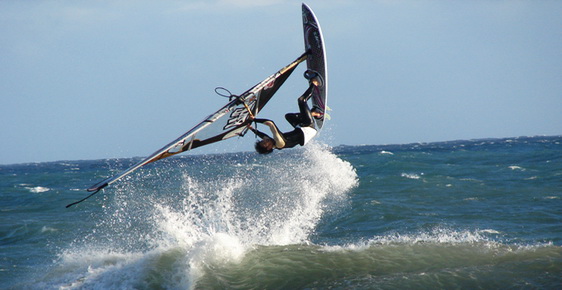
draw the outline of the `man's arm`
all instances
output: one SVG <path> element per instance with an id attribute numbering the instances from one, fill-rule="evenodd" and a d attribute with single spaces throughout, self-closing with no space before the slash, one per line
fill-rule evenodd
<path id="1" fill-rule="evenodd" d="M 254 119 L 255 122 L 261 123 L 269 127 L 272 133 L 274 141 L 275 141 L 275 146 L 278 148 L 284 148 L 285 144 L 285 140 L 282 134 L 277 127 L 273 121 L 268 119 Z M 270 137 L 263 133 L 257 130 L 250 127 L 250 128 L 254 130 L 251 131 L 257 132 L 256 131 L 270 138 Z M 262 138 L 264 138 L 262 136 L 257 133 L 256 134 Z"/>
<path id="2" fill-rule="evenodd" d="M 266 134 L 254 128 L 250 125 L 248 125 L 248 128 L 258 136 L 263 139 L 265 138 L 274 139 L 272 138 Z"/>

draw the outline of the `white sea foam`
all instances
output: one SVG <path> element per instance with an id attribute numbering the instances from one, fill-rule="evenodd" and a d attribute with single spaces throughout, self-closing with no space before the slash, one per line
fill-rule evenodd
<path id="1" fill-rule="evenodd" d="M 46 192 L 50 190 L 50 188 L 39 186 L 35 186 L 37 187 L 24 187 L 27 189 L 31 192 L 34 193 L 39 193 Z"/>
<path id="2" fill-rule="evenodd" d="M 183 245 L 187 250 L 190 269 L 189 280 L 194 281 L 199 277 L 207 263 L 225 263 L 239 260 L 250 249 L 257 245 L 281 245 L 307 243 L 308 237 L 320 219 L 326 207 L 324 201 L 329 198 L 341 198 L 344 193 L 357 184 L 357 176 L 352 166 L 329 151 L 327 147 L 312 142 L 302 151 L 292 158 L 279 158 L 271 160 L 269 165 L 259 169 L 256 175 L 248 183 L 235 176 L 222 185 L 215 199 L 205 201 L 205 191 L 209 186 L 186 176 L 186 189 L 188 193 L 183 207 L 188 211 L 177 212 L 165 207 L 160 208 L 164 218 L 160 220 L 163 229 L 175 242 Z M 248 193 L 253 194 L 262 194 L 255 199 L 256 204 L 251 207 L 238 207 L 237 198 L 252 198 L 244 194 Z M 193 208 L 194 204 L 201 208 Z"/>
<path id="3" fill-rule="evenodd" d="M 514 170 L 525 171 L 525 169 L 519 166 L 513 165 L 512 166 L 508 166 L 509 169 Z"/>
<path id="4" fill-rule="evenodd" d="M 72 276 L 62 288 L 135 288 L 145 283 L 144 279 L 160 260 L 168 260 L 165 264 L 172 265 L 158 283 L 167 287 L 186 289 L 194 287 L 196 282 L 209 268 L 240 261 L 248 251 L 257 246 L 270 246 L 308 243 L 309 236 L 317 225 L 325 211 L 330 209 L 331 202 L 345 200 L 347 192 L 358 183 L 357 174 L 351 164 L 338 158 L 328 147 L 313 142 L 302 149 L 277 153 L 271 156 L 259 157 L 258 164 L 243 166 L 232 164 L 232 175 L 206 176 L 200 179 L 184 172 L 179 199 L 156 199 L 146 204 L 139 214 L 147 215 L 144 219 L 154 228 L 154 232 L 134 238 L 144 237 L 147 250 L 118 250 L 129 247 L 128 243 L 138 244 L 140 241 L 130 241 L 116 233 L 111 238 L 114 242 L 90 248 L 85 238 L 86 250 L 79 248 L 64 252 L 61 259 L 62 272 Z M 112 215 L 113 221 L 108 221 L 107 226 L 117 225 L 116 232 L 124 224 L 132 222 L 125 212 L 135 210 L 124 201 Z M 231 165 L 211 165 L 218 167 Z"/>
<path id="5" fill-rule="evenodd" d="M 421 178 L 421 176 L 417 174 L 411 173 L 401 173 L 401 177 L 405 177 L 405 178 L 417 180 Z"/>
<path id="6" fill-rule="evenodd" d="M 135 253 L 114 251 L 110 249 L 90 248 L 68 250 L 61 254 L 58 271 L 65 274 L 57 278 L 61 281 L 51 281 L 50 285 L 36 285 L 48 288 L 73 289 L 132 289 L 138 287 L 139 279 L 148 267 L 147 264 L 155 258 L 155 253 Z M 56 285 L 57 283 L 59 287 L 52 287 Z"/>
<path id="7" fill-rule="evenodd" d="M 435 228 L 427 232 L 423 232 L 412 234 L 403 234 L 397 233 L 385 236 L 373 238 L 368 242 L 378 244 L 403 243 L 413 244 L 420 243 L 469 243 L 487 241 L 487 239 L 476 232 L 466 230 L 462 231 L 453 230 L 445 228 Z"/>
<path id="8" fill-rule="evenodd" d="M 492 229 L 486 229 L 478 231 L 481 233 L 494 234 L 500 234 L 500 232 Z"/>
<path id="9" fill-rule="evenodd" d="M 363 251 L 375 246 L 404 245 L 429 244 L 462 244 L 481 243 L 493 245 L 497 244 L 480 233 L 489 233 L 494 230 L 474 231 L 466 230 L 462 231 L 438 227 L 425 232 L 401 234 L 403 233 L 392 233 L 380 236 L 376 236 L 367 240 L 357 243 L 350 244 L 342 246 L 327 246 L 323 247 L 323 250 L 330 251 L 340 251 L 344 250 Z"/>
<path id="10" fill-rule="evenodd" d="M 56 229 L 51 227 L 45 226 L 43 226 L 41 230 L 41 233 L 51 232 L 55 232 L 59 230 Z"/>

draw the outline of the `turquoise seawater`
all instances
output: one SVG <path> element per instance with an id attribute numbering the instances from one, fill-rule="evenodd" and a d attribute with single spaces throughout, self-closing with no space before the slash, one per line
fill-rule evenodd
<path id="1" fill-rule="evenodd" d="M 332 148 L 318 143 L 297 149 L 279 151 L 267 156 L 250 153 L 211 155 L 189 155 L 160 161 L 149 165 L 77 206 L 66 209 L 65 205 L 86 196 L 84 189 L 136 162 L 137 158 L 0 165 L 0 289 L 443 289 L 560 289 L 562 285 L 562 136 L 528 137 L 379 146 L 340 146 Z"/>

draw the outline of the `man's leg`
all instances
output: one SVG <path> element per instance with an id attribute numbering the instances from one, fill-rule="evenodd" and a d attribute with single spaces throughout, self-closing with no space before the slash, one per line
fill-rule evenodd
<path id="1" fill-rule="evenodd" d="M 296 128 L 297 126 L 301 125 L 302 121 L 299 113 L 287 113 L 285 116 L 286 120 L 290 123 L 292 127 Z"/>
<path id="2" fill-rule="evenodd" d="M 315 85 L 311 83 L 308 88 L 302 96 L 298 99 L 299 112 L 300 126 L 305 127 L 313 125 L 313 121 L 310 109 L 307 102 L 312 96 L 313 89 L 315 88 Z"/>

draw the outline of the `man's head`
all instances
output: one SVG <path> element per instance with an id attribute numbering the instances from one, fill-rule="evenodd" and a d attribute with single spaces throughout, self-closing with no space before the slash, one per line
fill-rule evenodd
<path id="1" fill-rule="evenodd" d="M 273 139 L 266 138 L 264 139 L 256 142 L 255 145 L 255 149 L 258 153 L 263 154 L 268 154 L 272 152 L 273 152 L 274 147 L 274 143 L 275 144 Z"/>

